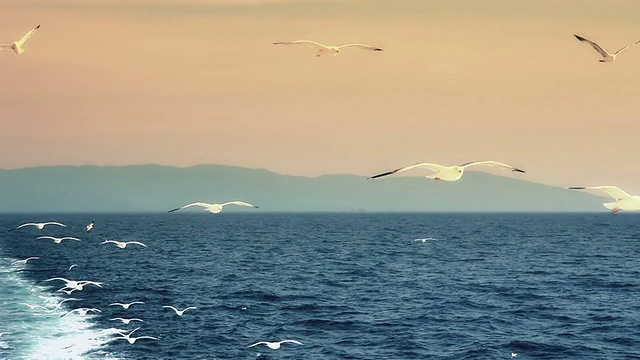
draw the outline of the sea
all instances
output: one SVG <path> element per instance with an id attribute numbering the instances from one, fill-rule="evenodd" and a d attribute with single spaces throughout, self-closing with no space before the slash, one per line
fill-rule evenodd
<path id="1" fill-rule="evenodd" d="M 640 359 L 640 217 L 631 213 L 551 214 L 444 214 L 294 213 L 245 213 L 97 214 L 25 214 L 0 216 L 0 334 L 0 359 L 376 359 L 513 359 L 574 359 Z M 70 294 L 58 291 L 65 283 L 52 277 L 100 282 L 102 287 L 90 286 Z M 24 222 L 60 221 L 68 227 L 48 226 L 41 230 L 31 226 L 8 232 Z M 38 236 L 73 236 L 82 240 L 57 243 Z M 131 337 L 148 336 L 132 344 L 118 337 L 140 327 Z M 275 350 L 256 342 L 292 340 Z M 102 241 L 107 240 L 144 242 L 122 248 Z M 193 307 L 181 316 L 162 306 Z M 111 303 L 141 301 L 126 310 Z M 70 311 L 77 308 L 95 308 L 101 311 L 85 314 Z M 39 257 L 24 264 L 10 264 L 26 257 Z M 144 320 L 124 324 L 117 317 Z M 86 233 L 85 226 L 94 221 L 95 229 Z M 65 298 L 79 299 L 59 304 Z"/>

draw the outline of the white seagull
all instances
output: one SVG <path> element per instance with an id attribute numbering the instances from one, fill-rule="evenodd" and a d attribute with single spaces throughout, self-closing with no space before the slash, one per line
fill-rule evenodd
<path id="1" fill-rule="evenodd" d="M 437 239 L 430 237 L 426 238 L 421 238 L 412 240 L 415 242 L 418 241 L 424 242 L 423 243 L 427 241 L 436 241 Z"/>
<path id="2" fill-rule="evenodd" d="M 121 242 L 119 241 L 110 240 L 106 240 L 100 244 L 114 243 L 117 247 L 122 249 L 126 248 L 126 246 L 130 244 L 144 246 L 142 247 L 147 247 L 146 245 L 138 241 Z"/>
<path id="3" fill-rule="evenodd" d="M 123 333 L 120 333 L 121 337 L 117 337 L 116 339 L 122 339 L 127 340 L 130 344 L 134 344 L 137 340 L 142 339 L 146 339 L 159 340 L 158 338 L 147 336 L 141 336 L 136 338 L 132 338 L 131 335 L 141 327 L 139 327 L 127 334 Z"/>
<path id="4" fill-rule="evenodd" d="M 628 45 L 618 50 L 612 54 L 607 52 L 603 47 L 596 43 L 580 36 L 573 34 L 580 42 L 584 41 L 591 45 L 603 58 L 598 61 L 601 62 L 613 62 L 618 54 L 632 46 L 637 45 L 640 41 L 635 42 Z"/>
<path id="5" fill-rule="evenodd" d="M 168 308 L 173 310 L 176 314 L 176 315 L 181 317 L 187 310 L 193 309 L 197 309 L 197 307 L 188 307 L 182 310 L 178 310 L 178 309 L 172 306 L 161 306 L 164 308 Z"/>
<path id="6" fill-rule="evenodd" d="M 76 264 L 71 264 L 73 265 L 70 265 L 69 269 L 66 271 L 69 271 L 73 269 L 74 267 L 78 267 L 77 266 Z"/>
<path id="7" fill-rule="evenodd" d="M 143 320 L 141 319 L 135 318 L 131 318 L 129 319 L 117 317 L 118 318 L 112 318 L 108 320 L 115 321 L 117 320 L 120 321 L 126 325 L 128 325 L 130 322 L 135 321 L 143 322 Z"/>
<path id="8" fill-rule="evenodd" d="M 122 306 L 125 310 L 128 309 L 129 309 L 129 307 L 135 304 L 144 304 L 144 302 L 138 301 L 133 301 L 135 302 L 127 303 L 118 303 L 118 302 L 107 305 L 110 306 Z"/>
<path id="9" fill-rule="evenodd" d="M 86 226 L 86 231 L 89 232 L 94 228 L 94 222 L 92 221 L 91 223 Z"/>
<path id="10" fill-rule="evenodd" d="M 456 181 L 461 178 L 466 168 L 473 166 L 477 166 L 481 165 L 495 167 L 516 172 L 526 173 L 523 169 L 516 168 L 506 164 L 494 161 L 478 161 L 466 163 L 458 166 L 447 166 L 430 163 L 420 163 L 396 169 L 395 170 L 379 174 L 370 177 L 367 179 L 373 179 L 398 173 L 416 168 L 427 168 L 435 173 L 424 177 L 435 180 Z"/>
<path id="11" fill-rule="evenodd" d="M 17 55 L 21 55 L 24 51 L 23 46 L 27 39 L 28 40 L 33 34 L 33 33 L 39 29 L 40 25 L 37 25 L 37 26 L 24 35 L 19 41 L 14 42 L 11 44 L 0 44 L 0 50 L 8 50 L 10 49 L 14 51 Z"/>
<path id="12" fill-rule="evenodd" d="M 20 225 L 14 229 L 10 230 L 11 231 L 19 229 L 23 227 L 30 226 L 34 226 L 38 229 L 42 230 L 45 226 L 50 225 L 55 225 L 59 226 L 66 227 L 66 225 L 58 222 L 44 222 L 42 223 L 25 223 Z"/>
<path id="13" fill-rule="evenodd" d="M 316 56 L 335 56 L 339 54 L 341 49 L 346 48 L 356 48 L 366 50 L 375 51 L 379 52 L 384 50 L 381 48 L 359 43 L 349 43 L 336 46 L 324 45 L 314 41 L 306 40 L 299 40 L 295 41 L 289 41 L 275 42 L 272 44 L 281 45 L 297 45 L 299 44 L 308 46 L 317 50 Z"/>
<path id="14" fill-rule="evenodd" d="M 258 208 L 258 206 L 253 205 L 246 202 L 240 201 L 232 201 L 219 204 L 214 204 L 199 202 L 195 202 L 178 208 L 172 209 L 168 211 L 170 213 L 179 210 L 194 206 L 198 206 L 203 207 L 205 211 L 212 213 L 220 213 L 223 209 L 224 206 L 229 205 L 235 205 L 249 207 Z"/>
<path id="15" fill-rule="evenodd" d="M 78 313 L 82 316 L 86 316 L 88 312 L 97 312 L 101 313 L 102 311 L 98 309 L 94 308 L 76 308 L 78 309 L 74 309 L 60 316 L 62 317 L 67 315 L 71 313 L 77 312 Z"/>
<path id="16" fill-rule="evenodd" d="M 517 355 L 517 353 L 511 352 L 511 358 L 515 358 Z"/>
<path id="17" fill-rule="evenodd" d="M 578 190 L 599 190 L 604 192 L 616 200 L 613 202 L 603 203 L 603 206 L 610 210 L 615 214 L 623 210 L 632 211 L 636 211 L 640 210 L 640 196 L 636 195 L 631 195 L 615 186 L 596 186 L 592 187 L 570 187 L 567 189 Z"/>
<path id="18" fill-rule="evenodd" d="M 253 347 L 259 345 L 265 345 L 271 349 L 279 349 L 283 343 L 294 343 L 300 345 L 304 345 L 300 342 L 295 340 L 281 340 L 283 341 L 275 342 L 270 342 L 264 341 L 258 342 L 248 346 L 249 347 Z"/>
<path id="19" fill-rule="evenodd" d="M 33 305 L 26 303 L 19 303 L 20 305 L 24 305 L 29 307 L 32 310 L 38 309 L 42 309 L 46 311 L 50 311 L 46 307 L 38 305 Z"/>
<path id="20" fill-rule="evenodd" d="M 81 241 L 80 239 L 73 237 L 64 237 L 58 238 L 50 236 L 41 236 L 36 239 L 49 239 L 54 241 L 54 243 L 59 244 L 64 240 L 68 240 Z"/>
<path id="21" fill-rule="evenodd" d="M 28 258 L 21 260 L 17 260 L 12 262 L 10 265 L 22 264 L 26 264 L 27 262 L 31 260 L 36 260 L 41 258 L 38 257 L 28 257 Z"/>
<path id="22" fill-rule="evenodd" d="M 82 291 L 86 285 L 93 285 L 102 288 L 102 283 L 91 281 L 80 281 L 70 280 L 63 278 L 56 277 L 44 280 L 46 282 L 57 280 L 64 281 L 66 285 L 58 291 L 64 291 L 68 294 L 76 290 Z M 72 291 L 67 292 L 67 289 L 69 289 Z"/>

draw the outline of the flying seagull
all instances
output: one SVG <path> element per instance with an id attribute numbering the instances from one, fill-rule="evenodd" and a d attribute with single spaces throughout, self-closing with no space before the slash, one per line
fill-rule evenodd
<path id="1" fill-rule="evenodd" d="M 129 309 L 129 307 L 135 304 L 144 304 L 144 302 L 138 301 L 133 301 L 135 302 L 127 303 L 118 303 L 118 302 L 107 305 L 110 306 L 119 306 L 123 307 L 124 310 Z"/>
<path id="2" fill-rule="evenodd" d="M 517 355 L 517 353 L 511 352 L 511 358 L 515 358 Z"/>
<path id="3" fill-rule="evenodd" d="M 220 213 L 223 209 L 224 206 L 229 205 L 235 205 L 249 207 L 257 208 L 259 207 L 242 201 L 232 201 L 219 204 L 214 204 L 199 202 L 192 203 L 178 208 L 172 209 L 168 211 L 169 213 L 190 207 L 194 206 L 198 206 L 203 207 L 205 211 L 212 213 Z"/>
<path id="4" fill-rule="evenodd" d="M 59 244 L 64 240 L 68 240 L 81 241 L 80 239 L 73 237 L 66 237 L 58 238 L 50 236 L 41 236 L 36 239 L 49 239 L 54 241 L 54 243 Z"/>
<path id="5" fill-rule="evenodd" d="M 92 221 L 91 223 L 86 226 L 86 231 L 89 232 L 94 228 L 94 222 Z"/>
<path id="6" fill-rule="evenodd" d="M 69 269 L 66 271 L 69 271 L 73 269 L 74 267 L 78 267 L 77 266 L 76 264 L 71 264 L 73 265 L 70 265 Z"/>
<path id="7" fill-rule="evenodd" d="M 308 46 L 317 50 L 316 56 L 335 56 L 339 54 L 342 48 L 356 48 L 366 50 L 375 51 L 379 52 L 384 50 L 381 48 L 359 43 L 351 43 L 339 45 L 338 46 L 324 45 L 314 41 L 306 40 L 299 40 L 295 41 L 289 41 L 275 42 L 272 44 L 281 45 L 297 45 L 299 44 Z"/>
<path id="8" fill-rule="evenodd" d="M 130 344 L 134 344 L 137 340 L 142 339 L 146 339 L 159 340 L 158 338 L 147 336 L 142 336 L 135 338 L 131 337 L 131 335 L 135 332 L 141 328 L 139 327 L 126 334 L 121 332 L 119 334 L 122 336 L 115 338 L 118 339 L 122 339 L 127 340 Z"/>
<path id="9" fill-rule="evenodd" d="M 283 341 L 275 342 L 271 342 L 263 341 L 255 343 L 247 347 L 253 347 L 259 345 L 265 345 L 271 349 L 279 349 L 283 343 L 294 343 L 300 345 L 304 345 L 300 342 L 295 340 L 281 340 Z"/>
<path id="10" fill-rule="evenodd" d="M 164 308 L 172 309 L 176 314 L 177 315 L 181 317 L 187 310 L 193 309 L 197 309 L 197 307 L 188 307 L 182 310 L 178 310 L 178 309 L 172 306 L 161 306 Z"/>
<path id="11" fill-rule="evenodd" d="M 108 319 L 112 321 L 118 320 L 125 324 L 126 325 L 128 325 L 130 322 L 135 321 L 143 322 L 143 320 L 141 319 L 135 318 L 131 318 L 129 319 L 117 317 L 118 318 L 114 318 Z"/>
<path id="12" fill-rule="evenodd" d="M 142 247 L 147 247 L 146 245 L 138 241 L 121 242 L 119 241 L 110 240 L 106 240 L 100 244 L 114 243 L 117 247 L 122 249 L 126 248 L 126 246 L 130 244 L 144 246 Z"/>
<path id="13" fill-rule="evenodd" d="M 604 192 L 616 200 L 613 202 L 603 203 L 603 206 L 610 210 L 615 214 L 623 210 L 632 211 L 636 211 L 640 210 L 640 196 L 635 195 L 631 195 L 615 186 L 596 186 L 592 187 L 570 187 L 567 189 L 578 190 L 599 190 Z"/>
<path id="14" fill-rule="evenodd" d="M 609 53 L 601 46 L 595 42 L 589 40 L 583 37 L 573 34 L 577 39 L 582 42 L 586 42 L 592 46 L 603 58 L 598 61 L 601 62 L 613 62 L 618 54 L 632 46 L 637 45 L 640 41 L 635 42 L 628 45 L 618 50 L 614 54 Z"/>
<path id="15" fill-rule="evenodd" d="M 32 260 L 41 259 L 38 257 L 28 257 L 28 258 L 21 260 L 17 260 L 12 262 L 10 265 L 22 264 L 26 264 L 28 261 Z"/>
<path id="16" fill-rule="evenodd" d="M 66 225 L 58 222 L 45 222 L 43 223 L 25 223 L 20 225 L 14 229 L 10 230 L 11 231 L 19 229 L 23 227 L 30 226 L 34 226 L 38 229 L 42 230 L 45 226 L 50 225 L 55 225 L 59 226 L 66 227 Z"/>
<path id="17" fill-rule="evenodd" d="M 482 165 L 495 167 L 516 172 L 526 173 L 524 170 L 510 166 L 506 164 L 494 161 L 479 161 L 475 162 L 471 162 L 463 164 L 459 166 L 447 166 L 430 163 L 419 163 L 369 177 L 368 179 L 373 179 L 390 175 L 416 168 L 427 168 L 435 173 L 424 177 L 435 180 L 456 181 L 462 177 L 465 169 L 469 167 Z"/>
<path id="18" fill-rule="evenodd" d="M 14 51 L 17 55 L 21 55 L 24 51 L 23 46 L 24 44 L 33 34 L 36 31 L 40 28 L 40 25 L 37 25 L 37 26 L 24 35 L 19 41 L 14 42 L 11 44 L 0 44 L 0 50 L 8 50 L 10 49 Z"/>

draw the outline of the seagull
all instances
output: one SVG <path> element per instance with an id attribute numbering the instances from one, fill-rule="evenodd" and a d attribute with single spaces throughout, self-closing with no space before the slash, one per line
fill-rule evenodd
<path id="1" fill-rule="evenodd" d="M 24 35 L 19 41 L 14 42 L 11 44 L 0 44 L 0 50 L 11 49 L 18 55 L 21 55 L 24 51 L 24 49 L 22 48 L 24 44 L 33 34 L 36 31 L 40 28 L 40 25 L 37 25 L 37 26 Z"/>
<path id="2" fill-rule="evenodd" d="M 138 241 L 121 242 L 119 241 L 109 240 L 106 240 L 100 244 L 104 244 L 111 243 L 116 244 L 117 247 L 122 249 L 126 248 L 127 245 L 132 244 L 136 245 L 140 245 L 144 247 L 148 247 L 146 245 Z"/>
<path id="3" fill-rule="evenodd" d="M 511 358 L 515 358 L 517 355 L 517 353 L 511 352 Z"/>
<path id="4" fill-rule="evenodd" d="M 46 307 L 38 305 L 33 305 L 26 303 L 19 303 L 20 305 L 24 305 L 29 307 L 32 310 L 38 309 L 42 309 L 46 311 L 50 310 L 46 308 Z"/>
<path id="5" fill-rule="evenodd" d="M 636 211 L 640 210 L 640 196 L 636 195 L 631 195 L 615 186 L 596 186 L 592 187 L 570 187 L 567 189 L 578 190 L 599 190 L 604 192 L 611 196 L 616 201 L 607 203 L 603 203 L 603 206 L 610 210 L 611 210 L 614 215 L 623 210 L 632 211 Z"/>
<path id="6" fill-rule="evenodd" d="M 255 343 L 247 347 L 252 347 L 263 344 L 270 348 L 271 349 L 279 349 L 283 343 L 294 343 L 300 345 L 304 345 L 300 342 L 295 340 L 281 340 L 283 341 L 275 342 L 269 342 L 263 341 Z"/>
<path id="7" fill-rule="evenodd" d="M 41 236 L 36 239 L 49 239 L 54 241 L 54 243 L 59 244 L 64 240 L 68 240 L 81 241 L 80 239 L 73 237 L 66 237 L 58 238 L 50 236 Z"/>
<path id="8" fill-rule="evenodd" d="M 122 339 L 127 340 L 130 344 L 134 344 L 137 340 L 142 339 L 146 339 L 159 340 L 158 338 L 147 336 L 142 336 L 134 338 L 131 337 L 132 334 L 139 329 L 141 328 L 139 327 L 127 334 L 121 333 L 120 332 L 121 337 L 117 337 L 116 339 Z"/>
<path id="9" fill-rule="evenodd" d="M 197 307 L 188 307 L 182 310 L 179 310 L 172 306 L 161 306 L 164 308 L 168 308 L 173 310 L 176 314 L 177 315 L 181 317 L 187 310 L 193 309 L 197 309 Z"/>
<path id="10" fill-rule="evenodd" d="M 628 45 L 618 50 L 612 54 L 609 53 L 602 47 L 598 44 L 594 42 L 575 34 L 574 35 L 580 42 L 585 41 L 593 47 L 603 58 L 598 61 L 601 62 L 613 62 L 618 54 L 632 46 L 637 45 L 640 41 L 635 42 Z"/>
<path id="11" fill-rule="evenodd" d="M 424 243 L 424 242 L 432 240 L 434 241 L 437 240 L 437 239 L 430 237 L 426 238 L 421 238 L 412 240 L 415 242 L 416 241 L 420 241 Z"/>
<path id="12" fill-rule="evenodd" d="M 110 306 L 122 306 L 125 310 L 129 308 L 131 306 L 135 304 L 144 304 L 144 302 L 138 301 L 133 301 L 135 302 L 127 303 L 114 303 L 107 305 Z"/>
<path id="13" fill-rule="evenodd" d="M 94 222 L 92 221 L 91 223 L 86 226 L 86 231 L 89 232 L 94 228 Z"/>
<path id="14" fill-rule="evenodd" d="M 273 44 L 280 45 L 296 45 L 300 44 L 309 46 L 317 50 L 316 56 L 335 56 L 339 54 L 342 48 L 348 48 L 348 47 L 379 52 L 383 51 L 383 49 L 378 47 L 368 45 L 359 43 L 352 43 L 344 44 L 336 46 L 332 46 L 324 45 L 314 41 L 306 40 L 299 40 L 295 41 L 274 42 Z"/>
<path id="15" fill-rule="evenodd" d="M 38 257 L 28 257 L 28 258 L 21 260 L 17 260 L 12 262 L 10 265 L 22 264 L 26 264 L 28 261 L 32 260 L 41 259 Z"/>
<path id="16" fill-rule="evenodd" d="M 69 269 L 66 271 L 69 271 L 75 267 L 77 267 L 77 265 L 75 264 L 71 264 L 73 265 L 70 265 Z"/>
<path id="17" fill-rule="evenodd" d="M 186 208 L 194 206 L 198 206 L 203 207 L 205 211 L 212 213 L 216 213 L 216 214 L 221 212 L 224 206 L 229 205 L 235 205 L 249 207 L 257 208 L 259 207 L 242 201 L 231 201 L 220 204 L 214 204 L 199 202 L 192 203 L 178 208 L 173 209 L 168 211 L 169 213 Z"/>
<path id="18" fill-rule="evenodd" d="M 461 178 L 466 168 L 473 166 L 482 165 L 501 168 L 515 172 L 525 173 L 524 170 L 510 166 L 506 164 L 494 161 L 478 161 L 466 163 L 458 166 L 447 166 L 430 163 L 419 163 L 369 177 L 368 179 L 373 179 L 394 174 L 416 168 L 427 168 L 435 173 L 424 177 L 435 180 L 456 181 Z"/>
<path id="19" fill-rule="evenodd" d="M 102 283 L 91 281 L 76 281 L 58 277 L 47 279 L 43 281 L 47 282 L 57 280 L 64 281 L 66 284 L 63 288 L 58 291 L 67 291 L 64 289 L 74 289 L 66 294 L 69 294 L 76 290 L 83 290 L 84 286 L 89 285 L 93 285 L 102 288 Z"/>
<path id="20" fill-rule="evenodd" d="M 66 227 L 66 225 L 58 222 L 45 222 L 43 223 L 28 223 L 22 224 L 15 228 L 16 229 L 9 230 L 11 231 L 19 229 L 23 227 L 30 226 L 34 226 L 39 229 L 42 230 L 47 225 L 55 225 L 59 226 Z"/>
<path id="21" fill-rule="evenodd" d="M 112 321 L 118 320 L 125 324 L 126 325 L 128 325 L 130 322 L 135 321 L 143 322 L 143 320 L 142 319 L 134 318 L 128 319 L 117 317 L 119 318 L 116 318 L 108 319 Z"/>
<path id="22" fill-rule="evenodd" d="M 97 312 L 101 313 L 102 311 L 98 309 L 94 308 L 76 308 L 78 309 L 74 309 L 60 316 L 62 317 L 74 312 L 78 312 L 81 316 L 83 316 L 87 315 L 88 312 Z"/>

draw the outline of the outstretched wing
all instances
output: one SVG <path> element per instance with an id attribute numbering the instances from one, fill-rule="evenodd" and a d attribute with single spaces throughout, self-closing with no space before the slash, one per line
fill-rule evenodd
<path id="1" fill-rule="evenodd" d="M 512 171 L 517 172 L 525 173 L 525 171 L 521 169 L 513 167 L 509 165 L 495 161 L 478 161 L 474 162 L 471 162 L 460 165 L 461 168 L 466 168 L 468 167 L 481 165 L 494 167 Z"/>
<path id="2" fill-rule="evenodd" d="M 262 342 L 258 342 L 248 346 L 249 348 L 252 347 L 259 345 L 263 345 L 262 344 L 266 345 L 267 343 L 268 342 L 260 341 Z"/>
<path id="3" fill-rule="evenodd" d="M 614 54 L 617 55 L 621 52 L 629 48 L 629 47 L 637 45 L 639 42 L 640 44 L 640 39 L 639 41 L 632 43 L 616 51 Z"/>
<path id="4" fill-rule="evenodd" d="M 253 205 L 246 202 L 240 201 L 229 201 L 231 202 L 227 202 L 220 205 L 222 206 L 231 205 L 235 205 L 249 207 L 258 208 L 258 206 Z"/>
<path id="5" fill-rule="evenodd" d="M 631 198 L 632 196 L 626 192 L 615 186 L 595 186 L 593 187 L 570 187 L 567 189 L 580 190 L 599 190 L 604 192 L 616 200 L 620 200 L 626 198 Z"/>
<path id="6" fill-rule="evenodd" d="M 575 34 L 574 35 L 578 40 L 582 42 L 582 41 L 586 42 L 592 46 L 602 57 L 606 57 L 610 55 L 598 44 L 594 42 Z"/>
<path id="7" fill-rule="evenodd" d="M 295 340 L 284 340 L 280 342 L 283 343 L 293 343 L 301 345 L 304 345 L 300 342 Z"/>
<path id="8" fill-rule="evenodd" d="M 127 244 L 131 244 L 140 245 L 144 247 L 148 247 L 146 245 L 141 242 L 137 241 L 132 241 L 125 243 Z"/>
<path id="9" fill-rule="evenodd" d="M 24 35 L 21 39 L 17 42 L 18 46 L 22 46 L 26 40 L 27 40 L 39 29 L 40 25 L 37 25 L 37 26 Z"/>
<path id="10" fill-rule="evenodd" d="M 194 206 L 198 206 L 206 208 L 207 207 L 211 206 L 212 204 L 205 203 L 201 202 L 193 202 L 195 203 L 188 204 L 181 207 L 169 210 L 168 213 L 183 209 Z"/>
<path id="11" fill-rule="evenodd" d="M 359 43 L 350 43 L 346 44 L 343 44 L 338 46 L 337 48 L 343 48 L 350 47 L 373 51 L 383 51 L 383 49 L 378 47 L 373 46 Z"/>
<path id="12" fill-rule="evenodd" d="M 367 178 L 369 179 L 373 179 L 385 176 L 391 175 L 416 168 L 424 168 L 437 172 L 444 167 L 441 165 L 429 163 L 418 163 L 416 164 L 396 169 L 388 172 L 382 173 L 369 177 Z"/>
<path id="13" fill-rule="evenodd" d="M 309 40 L 297 40 L 295 41 L 274 42 L 273 44 L 288 45 L 295 45 L 299 44 L 306 45 L 319 50 L 329 50 L 329 47 L 326 46 L 317 42 Z"/>

